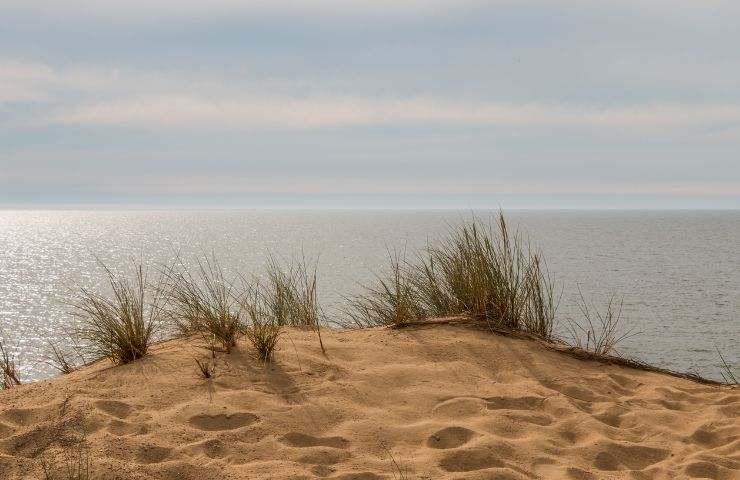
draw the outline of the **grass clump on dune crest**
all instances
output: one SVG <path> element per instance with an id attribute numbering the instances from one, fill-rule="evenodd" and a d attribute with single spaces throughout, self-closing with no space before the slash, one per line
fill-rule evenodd
<path id="1" fill-rule="evenodd" d="M 518 233 L 510 233 L 504 216 L 500 213 L 496 229 L 485 226 L 476 220 L 451 229 L 448 236 L 437 244 L 429 245 L 416 262 L 408 262 L 397 255 L 391 255 L 390 276 L 379 278 L 377 284 L 366 288 L 365 292 L 351 299 L 350 323 L 360 327 L 378 325 L 400 325 L 425 317 L 467 314 L 474 318 L 484 320 L 492 327 L 526 331 L 544 338 L 551 338 L 557 304 L 553 282 L 546 270 L 544 261 L 540 254 L 523 241 Z"/>
<path id="2" fill-rule="evenodd" d="M 321 332 L 321 324 L 323 313 L 318 301 L 317 280 L 317 264 L 309 265 L 304 255 L 288 263 L 280 262 L 273 257 L 269 257 L 266 269 L 266 278 L 258 283 L 251 296 L 253 305 L 256 301 L 260 306 L 257 310 L 251 309 L 251 313 L 260 312 L 258 320 L 263 324 L 261 328 L 270 330 L 269 324 L 280 326 L 305 327 L 313 329 L 317 335 L 322 352 L 325 352 Z M 254 314 L 251 320 L 254 324 Z"/>
<path id="3" fill-rule="evenodd" d="M 264 289 L 258 282 L 248 287 L 243 299 L 242 305 L 249 319 L 249 324 L 245 327 L 244 332 L 256 353 L 259 360 L 266 363 L 270 362 L 279 340 L 283 332 L 283 325 L 274 316 L 272 299 L 265 297 Z"/>
<path id="4" fill-rule="evenodd" d="M 253 319 L 249 326 L 245 330 L 245 334 L 252 345 L 256 353 L 259 360 L 265 363 L 269 363 L 272 360 L 273 354 L 276 349 L 279 339 L 282 334 L 282 326 L 270 319 L 264 318 Z"/>
<path id="5" fill-rule="evenodd" d="M 307 327 L 316 327 L 320 322 L 321 312 L 317 301 L 316 266 L 309 266 L 304 259 L 286 264 L 277 261 L 274 257 L 270 257 L 267 264 L 266 273 L 266 281 L 261 282 L 259 294 L 266 309 L 273 320 L 280 325 Z"/>
<path id="6" fill-rule="evenodd" d="M 147 282 L 147 270 L 141 265 L 136 265 L 133 278 L 118 274 L 99 262 L 105 272 L 107 282 L 111 292 L 109 297 L 85 288 L 81 288 L 78 300 L 72 304 L 74 315 L 82 322 L 78 332 L 79 337 L 96 356 L 108 358 L 115 363 L 122 364 L 130 362 L 145 356 L 161 323 L 161 296 L 159 287 L 151 288 Z"/>
<path id="7" fill-rule="evenodd" d="M 494 327 L 525 331 L 547 338 L 551 337 L 556 307 L 553 282 L 546 270 L 541 254 L 531 248 L 528 242 L 524 242 L 520 234 L 510 232 L 503 214 L 499 214 L 497 227 L 487 226 L 475 220 L 452 229 L 447 238 L 438 244 L 429 246 L 419 265 L 414 267 L 414 285 L 427 315 L 468 314 L 475 318 L 483 319 Z"/>
<path id="8" fill-rule="evenodd" d="M 227 354 L 235 346 L 242 330 L 241 314 L 233 284 L 226 280 L 223 270 L 218 262 L 214 259 L 205 258 L 204 260 L 198 260 L 194 274 L 179 261 L 172 267 L 164 268 L 165 286 L 164 290 L 167 303 L 167 311 L 179 333 L 184 335 L 201 334 L 209 343 L 216 342 Z"/>
<path id="9" fill-rule="evenodd" d="M 389 252 L 390 266 L 389 271 L 384 275 L 378 275 L 374 284 L 364 286 L 365 292 L 348 298 L 349 306 L 346 312 L 350 320 L 342 324 L 346 327 L 363 328 L 383 325 L 400 326 L 423 317 L 425 313 L 419 302 L 419 296 L 404 256 L 400 256 L 398 252 Z"/>
<path id="10" fill-rule="evenodd" d="M 273 257 L 269 257 L 264 277 L 245 282 L 245 291 L 241 305 L 249 318 L 244 332 L 256 352 L 259 359 L 264 362 L 270 361 L 285 327 L 299 327 L 313 329 L 317 334 L 322 351 L 325 352 L 321 332 L 322 311 L 318 302 L 317 285 L 317 265 L 310 265 L 303 256 L 288 263 L 279 261 Z"/>

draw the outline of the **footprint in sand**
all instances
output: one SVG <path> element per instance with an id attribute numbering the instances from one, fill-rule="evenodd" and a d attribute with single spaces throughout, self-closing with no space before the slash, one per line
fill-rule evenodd
<path id="1" fill-rule="evenodd" d="M 199 414 L 191 417 L 188 421 L 192 426 L 201 430 L 212 431 L 233 430 L 253 423 L 258 420 L 257 416 L 251 413 L 245 412 L 239 412 L 231 414 L 216 414 L 212 415 L 206 414 Z"/>
<path id="2" fill-rule="evenodd" d="M 504 467 L 504 463 L 495 457 L 493 453 L 490 449 L 478 448 L 476 449 L 467 449 L 457 450 L 445 456 L 439 464 L 442 469 L 448 472 L 466 472 L 491 468 L 500 468 Z"/>
<path id="3" fill-rule="evenodd" d="M 431 448 L 440 449 L 449 449 L 458 447 L 467 443 L 475 436 L 475 432 L 464 427 L 452 426 L 438 431 L 430 436 L 427 440 L 427 446 Z"/>
<path id="4" fill-rule="evenodd" d="M 139 435 L 148 433 L 151 429 L 150 423 L 131 423 L 118 419 L 114 419 L 108 425 L 107 430 L 114 435 L 119 436 Z"/>
<path id="5" fill-rule="evenodd" d="M 354 472 L 352 473 L 347 473 L 341 474 L 337 476 L 332 477 L 328 480 L 384 480 L 389 477 L 380 476 L 374 473 L 370 472 Z"/>
<path id="6" fill-rule="evenodd" d="M 12 430 L 10 427 L 0 422 L 0 439 L 2 439 L 11 434 Z"/>
<path id="7" fill-rule="evenodd" d="M 349 441 L 342 437 L 335 436 L 333 437 L 316 437 L 299 432 L 289 432 L 279 439 L 281 442 L 290 446 L 302 448 L 307 447 L 329 447 L 339 449 L 347 448 Z"/>
<path id="8" fill-rule="evenodd" d="M 479 415 L 484 412 L 486 408 L 486 404 L 483 399 L 475 397 L 455 397 L 443 401 L 436 405 L 433 410 L 433 414 L 438 417 L 449 418 L 459 418 Z"/>
<path id="9" fill-rule="evenodd" d="M 27 408 L 11 408 L 3 412 L 0 416 L 4 420 L 13 424 L 22 426 L 35 423 L 41 420 L 47 412 L 45 409 L 33 408 L 25 409 Z"/>
<path id="10" fill-rule="evenodd" d="M 334 449 L 325 447 L 319 447 L 308 453 L 298 458 L 298 462 L 306 464 L 319 465 L 332 465 L 340 463 L 350 458 L 350 455 L 347 451 Z"/>
<path id="11" fill-rule="evenodd" d="M 725 463 L 724 465 L 711 458 L 707 458 L 706 460 L 698 461 L 688 464 L 685 468 L 685 473 L 688 478 L 699 478 L 717 480 L 725 480 L 736 479 L 738 469 L 737 464 Z"/>
<path id="12" fill-rule="evenodd" d="M 567 478 L 574 480 L 596 480 L 596 477 L 591 473 L 575 467 L 569 467 L 566 471 Z"/>
<path id="13" fill-rule="evenodd" d="M 628 409 L 620 406 L 611 406 L 601 413 L 592 416 L 594 419 L 606 425 L 617 428 L 625 428 L 633 426 L 635 422 L 624 417 L 630 413 Z"/>
<path id="14" fill-rule="evenodd" d="M 669 454 L 668 450 L 638 445 L 628 445 L 610 444 L 603 450 L 596 455 L 593 465 L 600 470 L 606 471 L 629 470 L 642 470 L 667 458 Z"/>
<path id="15" fill-rule="evenodd" d="M 170 448 L 153 445 L 143 445 L 139 447 L 136 457 L 139 464 L 148 464 L 159 463 L 165 460 L 170 456 L 171 450 Z"/>
<path id="16" fill-rule="evenodd" d="M 520 397 L 504 397 L 501 396 L 497 397 L 490 397 L 485 399 L 487 403 L 487 408 L 490 410 L 504 409 L 513 410 L 534 410 L 540 408 L 543 404 L 545 399 L 542 397 L 524 396 Z"/>
<path id="17" fill-rule="evenodd" d="M 124 419 L 130 415 L 133 409 L 130 405 L 123 402 L 112 400 L 99 400 L 93 403 L 96 408 L 110 415 L 120 419 Z"/>
<path id="18" fill-rule="evenodd" d="M 727 434 L 728 429 L 715 428 L 710 424 L 705 424 L 697 429 L 689 438 L 690 441 L 697 444 L 710 449 L 717 448 L 731 443 L 737 439 L 738 435 Z M 729 430 L 732 431 L 731 427 Z"/>

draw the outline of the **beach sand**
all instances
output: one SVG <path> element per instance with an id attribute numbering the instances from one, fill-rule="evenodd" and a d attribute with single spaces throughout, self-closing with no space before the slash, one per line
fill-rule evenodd
<path id="1" fill-rule="evenodd" d="M 68 375 L 0 392 L 0 479 L 43 478 L 38 458 L 45 450 L 48 459 L 84 434 L 95 479 L 298 479 L 321 478 L 352 480 L 393 479 L 619 479 L 740 478 L 740 388 L 708 385 L 662 374 L 574 358 L 530 340 L 502 336 L 460 325 L 436 325 L 396 330 L 323 331 L 327 354 L 323 356 L 314 332 L 289 329 L 272 364 L 265 366 L 252 358 L 248 344 L 242 340 L 234 353 L 219 355 L 215 378 L 206 380 L 199 376 L 193 358 L 208 356 L 194 337 L 157 344 L 149 357 L 121 367 L 102 361 Z"/>

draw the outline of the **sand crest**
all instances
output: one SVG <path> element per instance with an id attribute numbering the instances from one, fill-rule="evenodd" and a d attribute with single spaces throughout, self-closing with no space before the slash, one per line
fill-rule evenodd
<path id="1" fill-rule="evenodd" d="M 265 367 L 251 357 L 246 344 L 219 359 L 215 379 L 200 379 L 192 357 L 205 355 L 195 339 L 169 341 L 156 347 L 151 357 L 118 368 L 103 361 L 67 376 L 0 392 L 0 479 L 41 478 L 38 456 L 73 444 L 84 424 L 95 478 L 104 479 L 329 479 L 362 480 L 402 478 L 415 479 L 617 479 L 740 478 L 740 390 L 735 387 L 704 385 L 680 378 L 574 358 L 528 340 L 504 337 L 456 325 L 438 325 L 401 330 L 374 329 L 323 334 L 328 356 L 322 355 L 313 332 L 289 330 L 273 363 Z"/>

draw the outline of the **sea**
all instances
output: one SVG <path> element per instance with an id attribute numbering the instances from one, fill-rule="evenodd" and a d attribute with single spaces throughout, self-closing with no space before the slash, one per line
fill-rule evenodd
<path id="1" fill-rule="evenodd" d="M 57 374 L 46 360 L 49 342 L 67 348 L 77 321 L 69 309 L 82 287 L 106 291 L 100 262 L 115 270 L 126 271 L 140 261 L 154 271 L 178 258 L 188 266 L 207 256 L 218 261 L 230 277 L 260 275 L 269 256 L 287 261 L 302 256 L 317 264 L 319 299 L 329 319 L 341 320 L 346 300 L 387 269 L 390 255 L 397 253 L 410 259 L 426 246 L 441 240 L 454 225 L 476 218 L 479 222 L 494 222 L 498 211 L 320 210 L 201 210 L 64 211 L 0 210 L 0 331 L 7 349 L 17 359 L 23 381 L 43 379 Z M 557 289 L 559 301 L 556 332 L 568 340 L 571 325 L 582 322 L 581 295 L 591 310 L 603 313 L 610 298 L 621 305 L 621 333 L 629 334 L 617 347 L 619 353 L 665 368 L 719 379 L 723 359 L 738 371 L 740 359 L 740 211 L 511 210 L 505 213 L 510 226 L 542 252 Z"/>

